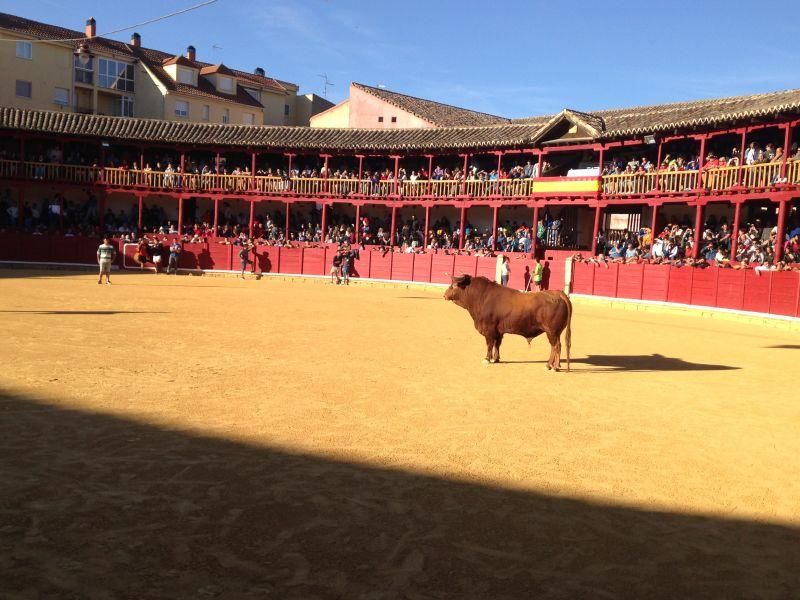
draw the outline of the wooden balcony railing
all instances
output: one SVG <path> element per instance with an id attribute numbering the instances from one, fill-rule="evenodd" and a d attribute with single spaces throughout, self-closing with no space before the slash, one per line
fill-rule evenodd
<path id="1" fill-rule="evenodd" d="M 783 163 L 768 163 L 738 167 L 723 167 L 693 171 L 663 171 L 639 174 L 606 175 L 601 178 L 564 178 L 510 179 L 483 181 L 473 180 L 390 181 L 377 181 L 350 179 L 294 178 L 288 180 L 278 177 L 243 175 L 165 173 L 160 171 L 135 170 L 12 160 L 0 160 L 0 178 L 36 180 L 83 184 L 98 183 L 117 188 L 137 188 L 199 192 L 251 193 L 316 197 L 388 197 L 397 194 L 403 198 L 454 198 L 466 196 L 473 198 L 510 198 L 567 193 L 578 195 L 596 195 L 600 180 L 602 194 L 610 196 L 631 196 L 662 193 L 687 193 L 701 189 L 710 192 L 720 192 L 734 188 L 757 189 L 783 184 L 800 185 L 800 160 L 788 160 L 783 178 Z"/>

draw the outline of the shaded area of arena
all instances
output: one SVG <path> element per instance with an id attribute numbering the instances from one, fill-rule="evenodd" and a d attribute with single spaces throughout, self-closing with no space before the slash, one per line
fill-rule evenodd
<path id="1" fill-rule="evenodd" d="M 206 597 L 264 598 L 569 598 L 592 597 L 652 598 L 787 598 L 800 587 L 800 530 L 778 525 L 633 509 L 471 483 L 203 437 L 103 414 L 60 408 L 40 399 L 4 393 L 0 399 L 0 571 L 0 595 L 7 598 Z"/>

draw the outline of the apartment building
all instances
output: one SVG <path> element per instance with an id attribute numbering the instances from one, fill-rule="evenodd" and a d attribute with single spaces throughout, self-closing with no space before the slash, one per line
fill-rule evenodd
<path id="1" fill-rule="evenodd" d="M 0 44 L 0 71 L 4 74 L 0 91 L 0 105 L 23 108 L 55 110 L 80 113 L 183 121 L 253 125 L 309 125 L 310 117 L 333 105 L 314 94 L 300 95 L 298 85 L 268 76 L 263 68 L 256 68 L 252 73 L 199 60 L 195 48 L 190 45 L 183 54 L 175 55 L 143 46 L 141 34 L 133 33 L 128 43 L 96 36 L 97 24 L 94 18 L 88 19 L 83 32 L 43 23 L 0 12 L 0 37 L 11 40 Z"/>

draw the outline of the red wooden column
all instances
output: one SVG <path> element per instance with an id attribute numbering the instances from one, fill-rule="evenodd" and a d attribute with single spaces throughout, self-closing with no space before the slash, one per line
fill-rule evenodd
<path id="1" fill-rule="evenodd" d="M 466 194 L 466 174 L 468 166 L 469 154 L 464 154 L 463 157 L 464 159 L 462 175 L 462 181 L 460 187 L 460 193 L 462 196 Z"/>
<path id="2" fill-rule="evenodd" d="M 290 227 L 290 204 L 288 201 L 284 203 L 286 208 L 285 223 L 285 238 L 288 242 L 289 237 Z"/>
<path id="3" fill-rule="evenodd" d="M 220 174 L 220 168 L 221 160 L 220 153 L 216 151 L 215 158 L 215 174 Z"/>
<path id="4" fill-rule="evenodd" d="M 257 156 L 256 152 L 251 152 L 251 189 L 255 190 L 257 189 L 256 178 L 256 166 Z"/>
<path id="5" fill-rule="evenodd" d="M 391 219 L 391 227 L 390 231 L 391 241 L 390 245 L 393 247 L 395 244 L 396 220 L 397 210 L 397 206 L 392 206 Z"/>
<path id="6" fill-rule="evenodd" d="M 742 202 L 738 201 L 734 201 L 734 215 L 730 249 L 730 260 L 735 260 L 736 253 L 738 248 L 738 238 L 740 225 Z"/>
<path id="7" fill-rule="evenodd" d="M 460 218 L 459 239 L 459 244 L 458 248 L 463 250 L 464 246 L 465 224 L 467 212 L 467 208 L 463 205 L 461 208 Z"/>
<path id="8" fill-rule="evenodd" d="M 181 235 L 183 234 L 183 212 L 184 198 L 182 194 L 178 198 L 178 225 L 177 223 L 178 234 Z"/>
<path id="9" fill-rule="evenodd" d="M 252 238 L 253 234 L 254 217 L 256 216 L 254 214 L 255 200 L 250 199 L 250 204 L 249 221 L 248 226 L 248 236 Z"/>
<path id="10" fill-rule="evenodd" d="M 498 224 L 498 215 L 499 209 L 497 205 L 493 206 L 492 231 L 492 245 L 491 250 L 495 252 L 497 245 L 497 240 L 496 240 Z"/>
<path id="11" fill-rule="evenodd" d="M 533 237 L 532 235 L 531 251 L 534 256 L 537 250 L 538 242 L 538 230 L 539 212 L 539 208 L 537 204 L 533 208 L 533 213 L 532 217 L 533 221 L 532 226 Z M 541 160 L 541 154 L 540 156 L 540 162 Z"/>
<path id="12" fill-rule="evenodd" d="M 654 191 L 660 191 L 660 180 L 659 175 L 661 167 L 662 156 L 663 148 L 663 143 L 660 139 L 658 143 L 657 156 L 657 161 L 655 167 L 655 180 Z"/>
<path id="13" fill-rule="evenodd" d="M 780 177 L 781 181 L 784 181 L 786 179 L 787 165 L 787 161 L 791 146 L 792 124 L 786 124 L 785 127 L 784 148 L 783 152 L 784 152 L 781 166 Z"/>
<path id="14" fill-rule="evenodd" d="M 426 188 L 426 195 L 431 197 L 432 189 L 432 182 L 433 160 L 433 155 L 427 155 L 428 161 L 428 176 Z"/>
<path id="15" fill-rule="evenodd" d="M 328 183 L 329 175 L 329 161 L 330 155 L 322 155 L 324 159 L 324 164 L 323 166 L 324 170 L 324 174 L 323 178 L 324 180 L 323 185 L 323 189 L 325 193 L 329 193 L 329 181 Z"/>
<path id="16" fill-rule="evenodd" d="M 597 242 L 599 231 L 600 221 L 602 212 L 602 208 L 598 205 L 595 209 L 594 221 L 593 226 L 593 236 L 591 244 L 591 253 L 594 257 L 597 253 Z"/>
<path id="17" fill-rule="evenodd" d="M 391 157 L 394 159 L 394 172 L 393 193 L 394 197 L 398 195 L 399 183 L 398 179 L 399 175 L 399 166 L 400 156 L 396 155 Z"/>
<path id="18" fill-rule="evenodd" d="M 537 177 L 542 177 L 543 175 L 542 169 L 543 167 L 543 154 L 541 151 L 538 154 L 537 169 Z"/>
<path id="19" fill-rule="evenodd" d="M 708 135 L 703 135 L 700 139 L 700 148 L 698 160 L 698 172 L 697 179 L 695 183 L 695 189 L 700 189 L 702 186 L 702 170 L 704 165 L 707 136 Z"/>
<path id="20" fill-rule="evenodd" d="M 138 220 L 137 222 L 138 232 L 141 233 L 143 226 L 143 194 L 139 193 L 141 194 L 137 194 L 138 206 Z"/>
<path id="21" fill-rule="evenodd" d="M 99 180 L 104 183 L 105 179 L 106 153 L 105 147 L 101 141 L 100 150 L 100 160 L 99 169 L 100 167 Z M 63 144 L 61 144 L 62 150 L 62 157 L 63 155 Z"/>
<path id="22" fill-rule="evenodd" d="M 740 149 L 739 165 L 737 177 L 737 187 L 741 187 L 742 185 L 744 171 L 743 167 L 745 166 L 745 154 L 746 148 L 747 126 L 742 131 L 742 137 Z"/>
<path id="23" fill-rule="evenodd" d="M 498 181 L 500 178 L 500 174 L 502 167 L 502 160 L 504 152 L 502 151 L 498 151 L 496 152 L 497 158 L 497 167 Z M 466 174 L 465 172 L 465 176 L 466 178 Z"/>
<path id="24" fill-rule="evenodd" d="M 181 150 L 180 157 L 180 174 L 178 178 L 179 185 L 182 189 L 185 173 L 185 152 Z"/>
<path id="25" fill-rule="evenodd" d="M 699 247 L 703 222 L 703 205 L 698 203 L 696 207 L 696 213 L 693 244 L 692 254 L 692 258 L 697 258 L 699 254 L 700 249 Z"/>
<path id="26" fill-rule="evenodd" d="M 427 246 L 429 234 L 430 222 L 430 206 L 425 206 L 425 218 L 424 233 L 423 248 L 424 250 Z"/>
<path id="27" fill-rule="evenodd" d="M 105 223 L 105 210 L 106 206 L 105 197 L 105 193 L 101 191 L 98 195 L 99 227 L 100 225 L 101 233 L 105 231 L 104 227 Z"/>
<path id="28" fill-rule="evenodd" d="M 326 238 L 327 224 L 327 203 L 322 203 L 321 222 L 321 227 L 322 233 L 320 243 L 324 243 Z"/>
<path id="29" fill-rule="evenodd" d="M 786 231 L 786 219 L 788 206 L 788 202 L 782 199 L 779 203 L 777 229 L 777 233 L 774 250 L 774 264 L 776 264 L 782 259 L 784 242 Z"/>
<path id="30" fill-rule="evenodd" d="M 215 198 L 214 201 L 213 227 L 213 236 L 217 238 L 218 232 L 218 227 L 219 205 L 219 198 Z"/>
<path id="31" fill-rule="evenodd" d="M 651 250 L 652 248 L 652 243 L 655 239 L 657 228 L 658 212 L 661 204 L 655 204 L 652 206 L 651 227 Z"/>
<path id="32" fill-rule="evenodd" d="M 357 203 L 355 209 L 356 209 L 355 220 L 356 224 L 354 233 L 355 239 L 355 243 L 359 243 L 361 239 L 360 234 L 360 213 L 361 205 Z"/>
<path id="33" fill-rule="evenodd" d="M 293 160 L 294 154 L 290 153 L 284 154 L 288 159 L 288 165 L 287 169 L 288 173 L 287 184 L 288 185 L 287 190 L 292 190 L 292 174 Z"/>

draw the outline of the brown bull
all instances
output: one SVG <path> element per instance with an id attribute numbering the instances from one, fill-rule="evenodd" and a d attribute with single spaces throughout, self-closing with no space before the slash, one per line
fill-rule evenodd
<path id="1" fill-rule="evenodd" d="M 504 287 L 483 277 L 473 277 L 468 274 L 453 278 L 452 283 L 445 293 L 444 298 L 467 310 L 473 318 L 475 327 L 486 339 L 487 353 L 484 363 L 500 361 L 499 350 L 504 334 L 515 334 L 525 337 L 529 343 L 540 334 L 545 333 L 551 345 L 551 353 L 547 363 L 547 369 L 560 370 L 561 344 L 561 333 L 565 331 L 567 371 L 570 365 L 571 327 L 572 305 L 567 295 L 560 291 L 548 291 L 532 293 L 524 293 Z"/>

